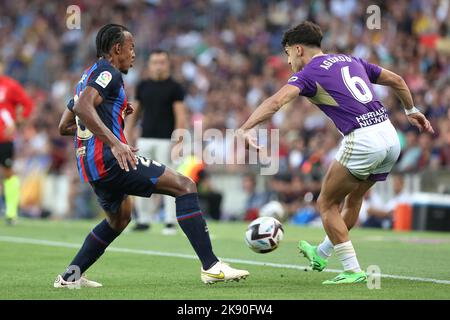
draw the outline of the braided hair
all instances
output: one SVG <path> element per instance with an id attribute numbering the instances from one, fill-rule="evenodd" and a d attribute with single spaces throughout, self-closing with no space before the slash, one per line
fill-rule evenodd
<path id="1" fill-rule="evenodd" d="M 98 58 L 105 57 L 108 55 L 111 49 L 114 45 L 118 43 L 123 44 L 125 38 L 124 33 L 126 31 L 130 31 L 125 27 L 118 24 L 107 24 L 102 27 L 97 34 L 96 39 L 96 44 L 97 56 Z"/>

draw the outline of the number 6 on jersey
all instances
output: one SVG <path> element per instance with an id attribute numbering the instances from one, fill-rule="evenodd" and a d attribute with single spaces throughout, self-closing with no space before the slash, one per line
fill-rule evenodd
<path id="1" fill-rule="evenodd" d="M 352 77 L 349 72 L 349 66 L 341 67 L 341 74 L 344 82 L 347 88 L 355 99 L 362 103 L 367 103 L 372 101 L 373 97 L 372 93 L 367 85 L 361 77 L 355 76 Z M 360 90 L 361 87 L 362 93 Z"/>

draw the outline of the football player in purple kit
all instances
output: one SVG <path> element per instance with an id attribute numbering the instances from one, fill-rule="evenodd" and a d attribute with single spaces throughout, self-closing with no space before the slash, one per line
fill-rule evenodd
<path id="1" fill-rule="evenodd" d="M 344 137 L 341 146 L 322 183 L 321 192 L 318 199 L 318 205 L 323 225 L 327 235 L 322 243 L 315 247 L 304 241 L 299 241 L 299 249 L 309 261 L 313 270 L 322 271 L 326 266 L 333 249 L 343 265 L 344 272 L 323 284 L 363 283 L 367 281 L 367 276 L 360 268 L 353 245 L 349 238 L 349 231 L 357 221 L 364 194 L 378 181 L 384 181 L 399 157 L 400 145 L 396 131 L 390 121 L 386 110 L 377 97 L 372 87 L 372 83 L 388 86 L 392 88 L 404 107 L 409 122 L 423 131 L 434 133 L 433 129 L 426 117 L 414 106 L 411 94 L 403 78 L 392 72 L 358 58 L 341 54 L 324 54 L 321 49 L 322 32 L 319 26 L 311 22 L 307 21 L 285 32 L 282 43 L 294 74 L 280 90 L 261 104 L 239 130 L 239 134 L 249 147 L 259 149 L 256 139 L 250 130 L 260 123 L 268 119 L 284 105 L 301 95 L 306 97 L 323 111 L 333 122 Z M 344 201 L 341 211 L 338 210 Z"/>
<path id="2" fill-rule="evenodd" d="M 134 110 L 127 102 L 122 76 L 132 67 L 135 56 L 133 35 L 123 26 L 109 23 L 100 29 L 96 38 L 97 60 L 90 68 L 86 69 L 76 87 L 74 95 L 62 116 L 59 126 L 60 134 L 74 137 L 77 162 L 80 178 L 91 185 L 98 198 L 100 204 L 107 217 L 88 234 L 82 246 L 65 271 L 56 277 L 54 288 L 101 287 L 100 283 L 87 279 L 83 274 L 105 251 L 108 246 L 116 239 L 131 221 L 131 201 L 129 195 L 148 197 L 153 193 L 175 196 L 177 221 L 186 235 L 201 262 L 201 280 L 205 283 L 210 283 L 244 279 L 249 275 L 248 271 L 235 269 L 218 259 L 213 252 L 206 223 L 201 212 L 195 183 L 189 178 L 153 160 L 135 155 L 136 149 L 128 145 L 124 135 L 124 118 Z"/>

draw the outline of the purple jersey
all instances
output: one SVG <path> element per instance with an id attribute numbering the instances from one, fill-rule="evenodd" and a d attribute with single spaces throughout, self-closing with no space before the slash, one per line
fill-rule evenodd
<path id="1" fill-rule="evenodd" d="M 384 121 L 388 119 L 387 111 L 376 96 L 371 83 L 375 83 L 381 72 L 381 68 L 362 59 L 341 54 L 328 54 L 315 57 L 300 71 L 296 73 L 288 80 L 288 84 L 295 86 L 301 90 L 300 94 L 306 97 L 320 108 L 335 124 L 339 131 L 346 135 L 355 129 L 370 126 Z"/>

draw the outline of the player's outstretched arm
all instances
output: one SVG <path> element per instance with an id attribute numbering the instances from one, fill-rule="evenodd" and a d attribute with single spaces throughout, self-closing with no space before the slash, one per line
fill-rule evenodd
<path id="1" fill-rule="evenodd" d="M 105 144 L 109 146 L 113 154 L 117 160 L 121 168 L 129 171 L 128 162 L 134 170 L 138 161 L 134 153 L 138 150 L 123 143 L 108 129 L 100 118 L 95 108 L 101 103 L 103 99 L 97 90 L 93 87 L 87 86 L 75 104 L 73 111 L 75 114 L 92 133 Z"/>
<path id="2" fill-rule="evenodd" d="M 406 114 L 410 123 L 418 128 L 421 132 L 424 131 L 431 133 L 435 133 L 430 123 L 426 118 L 414 105 L 412 95 L 403 78 L 397 74 L 386 69 L 382 69 L 382 70 L 376 82 L 378 84 L 388 86 L 392 88 L 397 96 L 400 100 L 402 104 L 405 109 Z"/>
<path id="3" fill-rule="evenodd" d="M 68 109 L 65 109 L 62 116 L 58 127 L 60 135 L 65 136 L 71 136 L 75 135 L 76 131 L 76 125 L 75 114 Z"/>
<path id="4" fill-rule="evenodd" d="M 246 145 L 252 146 L 253 148 L 260 149 L 260 148 L 256 143 L 255 138 L 250 135 L 249 130 L 272 117 L 282 106 L 288 103 L 298 96 L 300 92 L 299 88 L 292 85 L 286 84 L 276 93 L 261 103 L 257 108 L 251 115 L 248 120 L 244 123 L 238 131 L 238 134 L 246 141 Z"/>

